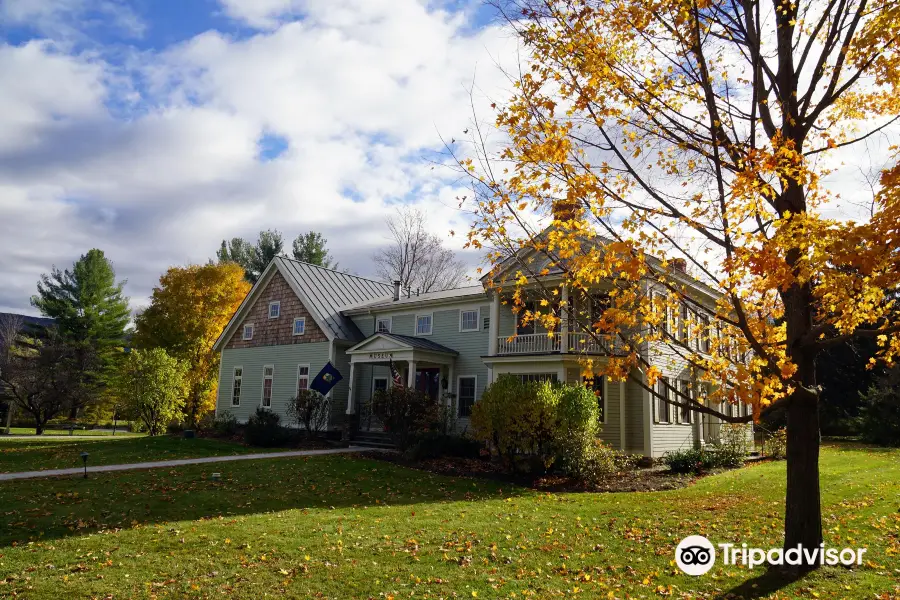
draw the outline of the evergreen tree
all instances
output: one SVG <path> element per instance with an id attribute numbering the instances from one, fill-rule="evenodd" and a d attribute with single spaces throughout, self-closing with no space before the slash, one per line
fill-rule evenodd
<path id="1" fill-rule="evenodd" d="M 327 241 L 319 232 L 311 231 L 307 233 L 298 235 L 293 242 L 293 257 L 299 261 L 327 268 L 334 269 L 338 269 L 338 264 L 334 261 L 326 247 Z"/>
<path id="2" fill-rule="evenodd" d="M 91 344 L 102 354 L 110 349 L 121 345 L 130 316 L 129 299 L 123 295 L 124 281 L 117 282 L 114 268 L 101 250 L 93 249 L 75 262 L 71 270 L 62 271 L 54 267 L 49 275 L 43 274 L 38 284 L 38 294 L 32 297 L 31 302 L 45 316 L 53 319 L 62 338 L 68 341 Z"/>
<path id="3" fill-rule="evenodd" d="M 230 243 L 223 240 L 220 248 L 217 252 L 218 263 L 235 262 L 244 268 L 246 280 L 252 284 L 256 282 L 270 262 L 276 257 L 283 254 L 284 245 L 282 235 L 278 230 L 266 230 L 261 232 L 255 246 L 241 238 L 233 238 Z"/>
<path id="4" fill-rule="evenodd" d="M 95 400 L 101 393 L 120 356 L 125 337 L 125 329 L 130 319 L 129 299 L 123 295 L 124 280 L 117 282 L 114 267 L 100 249 L 92 249 L 75 262 L 71 270 L 62 271 L 54 267 L 49 275 L 43 274 L 38 284 L 38 294 L 31 298 L 31 303 L 45 316 L 54 320 L 59 342 L 67 347 L 73 355 L 73 361 L 84 366 L 79 372 L 78 389 L 91 391 L 87 399 L 71 406 L 70 418 L 75 418 L 80 408 Z"/>

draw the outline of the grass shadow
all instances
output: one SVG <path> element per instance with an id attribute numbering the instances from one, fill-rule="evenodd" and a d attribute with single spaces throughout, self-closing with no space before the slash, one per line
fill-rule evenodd
<path id="1" fill-rule="evenodd" d="M 801 579 L 810 572 L 792 568 L 773 566 L 761 574 L 745 581 L 726 592 L 724 596 L 728 598 L 741 598 L 750 600 L 768 596 Z"/>
<path id="2" fill-rule="evenodd" d="M 294 509 L 313 510 L 349 507 L 390 506 L 506 497 L 527 494 L 527 490 L 495 482 L 435 475 L 348 455 L 332 455 L 297 458 L 281 458 L 192 465 L 179 467 L 91 474 L 88 479 L 77 476 L 0 482 L 0 519 L 7 525 L 0 529 L 0 547 L 148 525 L 275 512 Z M 212 472 L 220 473 L 220 480 L 211 479 Z"/>

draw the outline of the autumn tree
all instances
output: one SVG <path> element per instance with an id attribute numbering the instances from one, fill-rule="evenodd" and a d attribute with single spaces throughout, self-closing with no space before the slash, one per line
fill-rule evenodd
<path id="1" fill-rule="evenodd" d="M 395 214 L 386 220 L 391 236 L 387 245 L 377 250 L 373 258 L 378 275 L 388 281 L 400 280 L 402 289 L 418 290 L 423 293 L 458 287 L 465 279 L 466 265 L 456 257 L 451 249 L 444 247 L 440 238 L 429 231 L 425 213 L 416 208 L 405 206 L 398 209 Z"/>
<path id="2" fill-rule="evenodd" d="M 187 367 L 184 420 L 195 427 L 200 418 L 215 407 L 219 361 L 219 355 L 212 350 L 213 345 L 249 291 L 250 286 L 244 279 L 244 268 L 234 262 L 170 268 L 161 278 L 158 286 L 154 288 L 150 305 L 136 319 L 136 331 L 133 340 L 135 347 L 143 349 L 162 348 L 172 357 Z"/>
<path id="3" fill-rule="evenodd" d="M 774 1 L 694 0 L 518 0 L 496 4 L 526 49 L 512 99 L 497 108 L 497 125 L 509 138 L 504 150 L 493 154 L 483 126 L 473 127 L 476 154 L 459 162 L 474 178 L 476 221 L 469 244 L 489 249 L 494 284 L 510 294 L 518 309 L 524 310 L 524 287 L 556 275 L 569 290 L 589 290 L 600 281 L 612 282 L 604 311 L 575 324 L 604 344 L 613 336 L 619 354 L 596 365 L 613 379 L 630 377 L 655 396 L 660 371 L 650 365 L 642 348 L 653 346 L 688 365 L 702 394 L 673 390 L 665 400 L 685 409 L 733 422 L 748 421 L 780 406 L 787 414 L 787 474 L 784 546 L 814 548 L 823 541 L 819 473 L 819 400 L 822 392 L 815 373 L 816 358 L 825 350 L 851 339 L 870 338 L 878 345 L 872 362 L 892 363 L 900 352 L 900 315 L 885 290 L 896 289 L 900 273 L 900 171 L 896 152 L 882 142 L 897 133 L 900 67 L 900 4 L 865 0 Z M 866 187 L 840 186 L 852 177 L 840 162 L 864 160 L 866 145 L 887 165 L 871 195 Z M 556 286 L 543 286 L 547 309 L 530 311 L 552 331 L 567 307 Z M 735 416 L 719 408 L 721 401 L 752 403 L 753 416 Z M 699 301 L 697 279 L 715 301 Z M 683 316 L 677 329 L 664 326 L 673 315 Z M 496 276 L 514 264 L 512 282 Z M 871 210 L 854 212 L 853 206 L 864 201 Z"/>

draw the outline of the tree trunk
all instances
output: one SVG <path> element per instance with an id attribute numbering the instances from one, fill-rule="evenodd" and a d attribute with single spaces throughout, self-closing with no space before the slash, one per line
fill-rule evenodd
<path id="1" fill-rule="evenodd" d="M 823 541 L 819 476 L 819 458 L 820 438 L 818 404 L 815 399 L 796 395 L 787 407 L 787 482 L 785 512 L 785 550 L 795 548 L 799 545 L 810 550 L 818 548 Z M 807 568 L 816 568 L 817 563 L 806 565 Z"/>

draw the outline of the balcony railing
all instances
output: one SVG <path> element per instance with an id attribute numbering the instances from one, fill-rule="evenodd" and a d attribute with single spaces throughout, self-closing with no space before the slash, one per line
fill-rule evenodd
<path id="1" fill-rule="evenodd" d="M 561 346 L 561 336 L 557 334 L 551 337 L 544 333 L 539 334 L 521 334 L 513 337 L 505 336 L 500 336 L 498 340 L 498 354 L 529 354 L 556 353 L 560 352 Z"/>
<path id="2" fill-rule="evenodd" d="M 541 354 L 562 353 L 563 336 L 557 332 L 552 337 L 545 333 L 536 334 L 522 334 L 515 336 L 498 336 L 497 354 Z M 602 337 L 599 341 L 589 334 L 582 332 L 568 333 L 565 351 L 574 354 L 582 353 L 595 354 L 613 354 L 620 350 L 619 344 L 612 336 Z"/>

